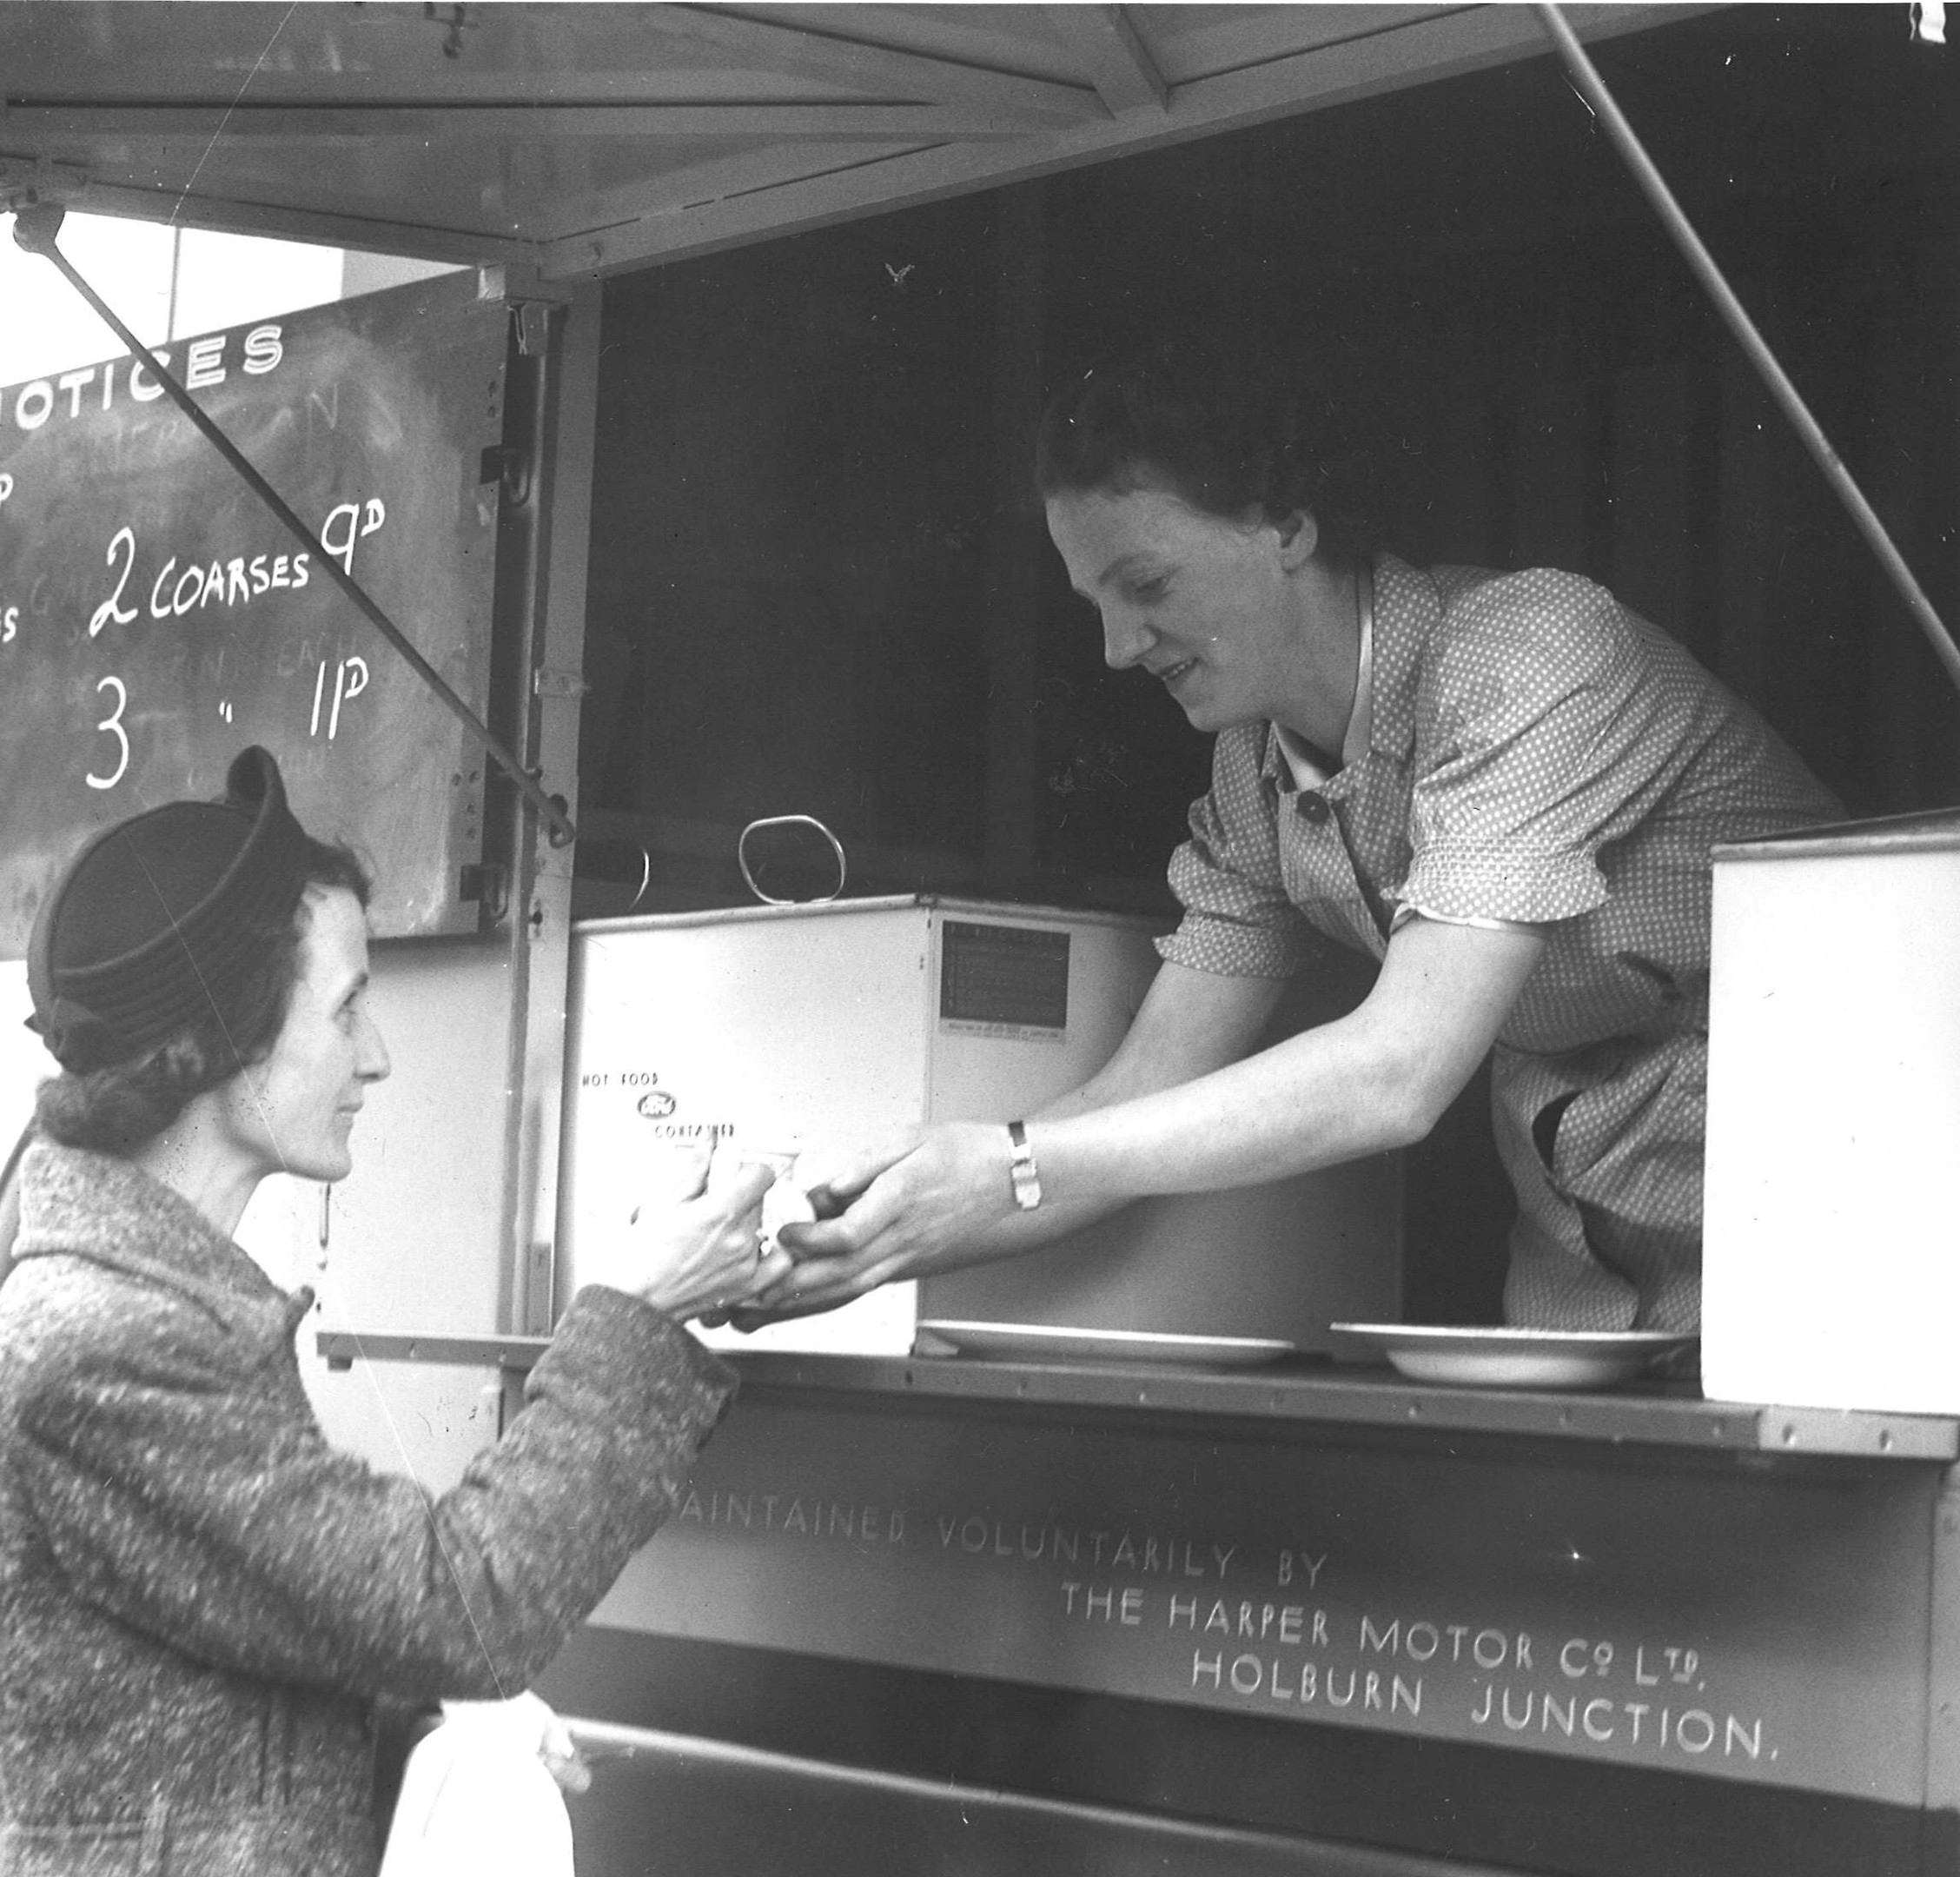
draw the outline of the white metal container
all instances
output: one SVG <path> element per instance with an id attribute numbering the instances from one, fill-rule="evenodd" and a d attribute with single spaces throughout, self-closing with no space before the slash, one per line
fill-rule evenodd
<path id="1" fill-rule="evenodd" d="M 1939 812 L 1718 846 L 1715 851 L 1702 1362 L 1704 1389 L 1712 1398 L 1904 1413 L 1960 1414 L 1960 812 Z"/>
<path id="2" fill-rule="evenodd" d="M 660 1144 L 716 1135 L 760 1147 L 795 1144 L 811 1151 L 926 1121 L 1013 1118 L 1080 1084 L 1106 1060 L 1123 1035 L 1157 966 L 1148 923 L 1133 918 L 908 896 L 583 923 L 573 931 L 558 1263 L 560 1299 L 577 1287 L 583 1247 L 620 1225 L 646 1191 Z M 1323 1349 L 1329 1319 L 1394 1315 L 1400 1303 L 1400 1185 L 1394 1156 L 1265 1187 L 1143 1203 L 1102 1226 L 1022 1258 L 929 1283 L 926 1316 L 1288 1338 Z M 741 1334 L 710 1332 L 727 1346 L 909 1353 L 921 1308 L 915 1283 L 891 1285 L 840 1310 Z"/>

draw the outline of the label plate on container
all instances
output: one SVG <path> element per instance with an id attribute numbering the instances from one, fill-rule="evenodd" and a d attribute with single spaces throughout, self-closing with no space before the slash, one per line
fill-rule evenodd
<path id="1" fill-rule="evenodd" d="M 1067 931 L 948 919 L 942 932 L 939 1018 L 943 1026 L 992 1034 L 1061 1038 L 1068 1021 L 1070 935 Z"/>

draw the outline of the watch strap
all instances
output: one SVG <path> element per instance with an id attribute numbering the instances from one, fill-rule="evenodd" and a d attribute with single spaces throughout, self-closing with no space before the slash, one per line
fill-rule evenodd
<path id="1" fill-rule="evenodd" d="M 1007 1124 L 1010 1144 L 1010 1172 L 1016 1206 L 1023 1210 L 1033 1210 L 1041 1204 L 1042 1195 L 1038 1170 L 1023 1122 L 1016 1120 Z"/>

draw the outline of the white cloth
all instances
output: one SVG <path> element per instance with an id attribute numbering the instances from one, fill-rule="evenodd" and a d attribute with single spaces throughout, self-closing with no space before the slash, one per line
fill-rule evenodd
<path id="1" fill-rule="evenodd" d="M 379 1877 L 574 1877 L 571 1821 L 559 1784 L 545 1763 L 543 1751 L 554 1734 L 563 1740 L 563 1726 L 543 1701 L 526 1693 L 509 1701 L 445 1702 L 443 1721 L 410 1752 Z"/>

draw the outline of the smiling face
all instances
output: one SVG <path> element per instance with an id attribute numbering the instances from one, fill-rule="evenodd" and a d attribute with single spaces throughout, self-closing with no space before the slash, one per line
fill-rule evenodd
<path id="1" fill-rule="evenodd" d="M 1213 732 L 1246 722 L 1292 717 L 1312 674 L 1304 648 L 1301 573 L 1310 561 L 1315 540 L 1312 520 L 1300 515 L 1282 527 L 1254 511 L 1241 519 L 1216 516 L 1163 489 L 1148 485 L 1121 491 L 1102 488 L 1059 491 L 1046 503 L 1049 530 L 1075 587 L 1101 613 L 1106 662 L 1114 669 L 1141 666 L 1162 680 L 1196 728 Z"/>
<path id="2" fill-rule="evenodd" d="M 218 1119 L 228 1150 L 249 1163 L 256 1177 L 281 1171 L 312 1180 L 337 1181 L 351 1171 L 350 1131 L 368 1084 L 387 1076 L 390 1065 L 386 1049 L 366 1007 L 368 972 L 366 913 L 353 892 L 314 886 L 308 889 L 302 905 L 298 973 L 283 1025 L 269 1054 L 218 1090 Z"/>

